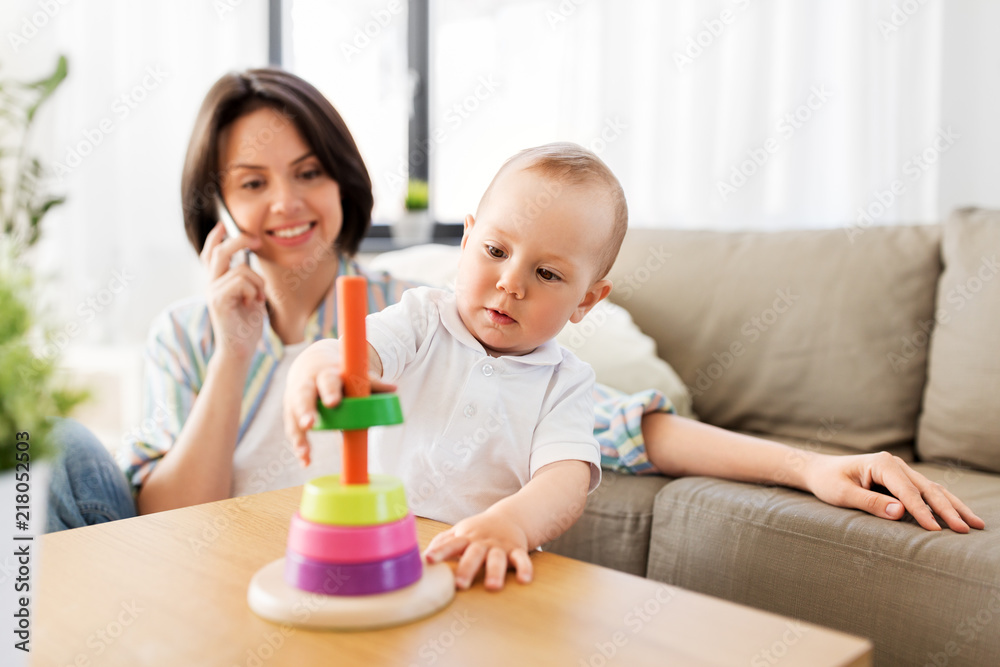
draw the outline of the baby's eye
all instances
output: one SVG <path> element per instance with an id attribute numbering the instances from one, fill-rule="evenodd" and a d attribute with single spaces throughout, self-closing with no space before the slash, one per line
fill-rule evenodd
<path id="1" fill-rule="evenodd" d="M 491 245 L 486 244 L 486 248 L 487 252 L 491 257 L 498 258 L 502 258 L 506 255 L 503 250 Z"/>
<path id="2" fill-rule="evenodd" d="M 548 269 L 540 268 L 537 272 L 540 277 L 545 281 L 556 281 L 561 278 Z"/>

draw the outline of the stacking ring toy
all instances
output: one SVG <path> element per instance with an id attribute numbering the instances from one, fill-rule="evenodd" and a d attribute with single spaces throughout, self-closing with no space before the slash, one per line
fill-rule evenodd
<path id="1" fill-rule="evenodd" d="M 368 289 L 364 277 L 343 275 L 337 279 L 338 328 L 344 363 L 342 378 L 344 399 L 332 410 L 318 401 L 316 428 L 343 430 L 341 474 L 315 478 L 304 485 L 298 512 L 292 517 L 285 556 L 260 568 L 249 584 L 247 600 L 254 612 L 270 621 L 312 628 L 371 629 L 411 622 L 439 611 L 453 599 L 455 586 L 451 567 L 443 563 L 425 566 L 418 546 L 415 520 L 409 510 L 402 482 L 394 476 L 367 473 L 367 428 L 400 424 L 403 418 L 398 398 L 390 394 L 371 394 L 365 324 Z"/>

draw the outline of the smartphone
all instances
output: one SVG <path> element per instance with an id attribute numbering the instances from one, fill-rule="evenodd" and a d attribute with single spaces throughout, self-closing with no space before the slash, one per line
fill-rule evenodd
<path id="1" fill-rule="evenodd" d="M 220 193 L 217 192 L 216 196 L 217 206 L 217 213 L 218 217 L 222 222 L 225 230 L 228 237 L 233 238 L 237 237 L 242 233 L 228 210 Z M 243 250 L 245 263 L 249 266 L 251 252 L 248 248 Z"/>

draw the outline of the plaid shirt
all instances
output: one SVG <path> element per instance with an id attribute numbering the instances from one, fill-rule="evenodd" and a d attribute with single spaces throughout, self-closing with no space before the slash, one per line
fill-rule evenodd
<path id="1" fill-rule="evenodd" d="M 208 363 L 214 351 L 214 338 L 205 297 L 186 299 L 171 307 L 154 321 L 146 347 L 141 429 L 128 436 L 127 446 L 121 450 L 119 462 L 135 493 L 176 440 L 193 407 L 194 402 L 205 381 Z M 674 411 L 668 399 L 654 390 L 631 395 L 598 385 L 595 389 L 596 411 L 594 433 L 601 447 L 602 466 L 620 472 L 639 474 L 656 472 L 646 459 L 641 430 L 641 415 L 654 411 Z M 265 312 L 262 334 L 244 386 L 237 443 L 241 439 L 256 413 L 276 368 L 284 354 L 284 345 L 273 330 Z M 368 279 L 369 311 L 373 313 L 397 302 L 404 291 L 416 284 L 394 279 L 386 273 L 373 274 L 364 271 L 353 261 L 341 259 L 339 275 L 364 274 Z M 331 289 L 306 325 L 305 340 L 313 341 L 337 336 L 335 289 Z"/>

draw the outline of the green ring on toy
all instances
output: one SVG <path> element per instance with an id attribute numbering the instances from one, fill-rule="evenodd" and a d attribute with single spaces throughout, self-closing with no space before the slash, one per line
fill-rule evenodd
<path id="1" fill-rule="evenodd" d="M 364 397 L 344 397 L 338 405 L 332 408 L 324 406 L 320 400 L 317 401 L 318 418 L 312 430 L 361 430 L 376 426 L 398 425 L 404 421 L 398 395 L 389 393 L 379 393 Z"/>
<path id="2" fill-rule="evenodd" d="M 371 474 L 368 484 L 342 484 L 339 474 L 315 478 L 304 485 L 299 512 L 304 519 L 315 523 L 345 526 L 369 526 L 390 523 L 404 518 L 409 511 L 402 482 L 399 478 L 389 475 Z"/>

